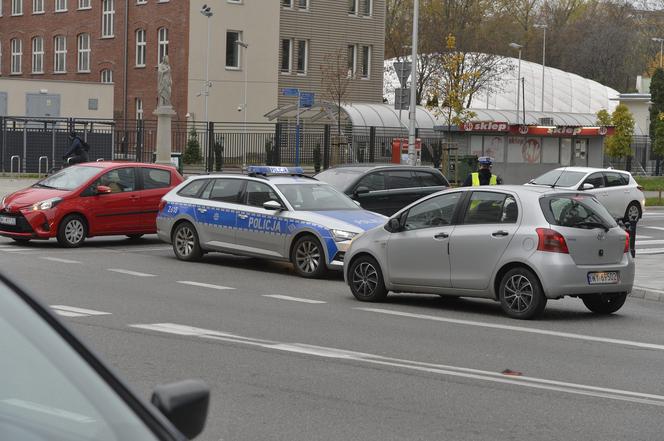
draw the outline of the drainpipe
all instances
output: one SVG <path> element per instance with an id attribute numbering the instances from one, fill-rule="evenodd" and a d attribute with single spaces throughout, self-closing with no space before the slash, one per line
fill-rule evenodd
<path id="1" fill-rule="evenodd" d="M 126 143 L 127 127 L 127 112 L 128 108 L 127 104 L 128 98 L 128 93 L 127 89 L 128 85 L 128 63 L 127 59 L 128 53 L 128 6 L 129 0 L 125 0 L 124 17 L 124 66 L 123 89 L 123 106 L 124 128 L 124 132 L 123 137 Z"/>

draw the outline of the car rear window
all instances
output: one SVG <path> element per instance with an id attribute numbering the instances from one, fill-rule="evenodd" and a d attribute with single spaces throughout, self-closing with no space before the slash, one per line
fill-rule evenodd
<path id="1" fill-rule="evenodd" d="M 148 189 L 153 189 L 166 188 L 170 186 L 171 182 L 171 175 L 170 171 L 166 170 L 159 169 L 153 168 L 143 168 L 142 166 L 141 171 L 143 182 L 143 188 L 147 190 Z"/>
<path id="2" fill-rule="evenodd" d="M 530 181 L 531 184 L 544 185 L 552 186 L 554 183 L 556 187 L 568 187 L 575 186 L 587 174 L 584 172 L 556 169 L 548 172 Z"/>
<path id="3" fill-rule="evenodd" d="M 587 229 L 600 228 L 612 228 L 618 225 L 615 221 L 604 207 L 593 197 L 586 195 L 556 195 L 544 197 L 540 199 L 540 205 L 543 213 L 547 221 L 553 225 L 566 227 Z"/>
<path id="4" fill-rule="evenodd" d="M 336 169 L 329 169 L 320 173 L 315 175 L 315 178 L 330 184 L 336 188 L 344 191 L 357 177 L 365 172 L 365 169 L 341 168 Z"/>

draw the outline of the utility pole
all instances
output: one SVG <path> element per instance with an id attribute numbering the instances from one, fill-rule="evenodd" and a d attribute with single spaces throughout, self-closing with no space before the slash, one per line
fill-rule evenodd
<path id="1" fill-rule="evenodd" d="M 543 29 L 543 39 L 542 60 L 542 64 L 541 97 L 541 111 L 544 112 L 544 92 L 545 70 L 545 65 L 546 43 L 546 31 L 548 26 L 545 24 L 535 24 L 534 27 Z"/>
<path id="2" fill-rule="evenodd" d="M 413 19 L 412 41 L 411 62 L 411 84 L 409 110 L 409 133 L 408 156 L 408 161 L 409 165 L 416 165 L 416 139 L 415 135 L 416 121 L 416 106 L 417 71 L 418 51 L 418 29 L 419 7 L 419 0 L 414 0 Z"/>

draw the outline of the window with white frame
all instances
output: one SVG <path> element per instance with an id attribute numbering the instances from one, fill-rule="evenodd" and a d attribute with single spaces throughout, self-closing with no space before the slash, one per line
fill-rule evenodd
<path id="1" fill-rule="evenodd" d="M 299 74 L 306 74 L 308 67 L 308 40 L 298 40 L 297 45 L 297 55 L 296 72 Z"/>
<path id="2" fill-rule="evenodd" d="M 11 6 L 12 5 L 11 11 L 11 15 L 22 15 L 23 13 L 23 0 L 12 0 Z"/>
<path id="3" fill-rule="evenodd" d="M 10 44 L 11 50 L 11 74 L 21 74 L 22 70 L 22 40 L 16 38 L 11 40 Z"/>
<path id="4" fill-rule="evenodd" d="M 136 98 L 135 101 L 135 107 L 136 119 L 139 120 L 143 120 L 143 102 L 141 98 Z"/>
<path id="5" fill-rule="evenodd" d="M 158 30 L 158 63 L 161 63 L 164 58 L 169 52 L 169 44 L 168 29 L 163 27 Z"/>
<path id="6" fill-rule="evenodd" d="M 44 7 L 44 0 L 33 0 L 32 4 L 33 8 L 32 13 L 35 14 L 40 14 L 45 12 Z"/>
<path id="7" fill-rule="evenodd" d="M 308 10 L 309 8 L 309 0 L 298 0 L 298 8 L 301 10 Z"/>
<path id="8" fill-rule="evenodd" d="M 136 32 L 136 58 L 135 63 L 136 67 L 145 67 L 146 63 L 146 31 L 143 29 L 138 29 Z"/>
<path id="9" fill-rule="evenodd" d="M 228 3 L 235 4 L 240 4 L 244 1 L 242 0 L 227 0 Z"/>
<path id="10" fill-rule="evenodd" d="M 78 9 L 91 9 L 91 0 L 78 0 Z"/>
<path id="11" fill-rule="evenodd" d="M 66 56 L 67 52 L 66 43 L 66 37 L 63 35 L 59 35 L 54 37 L 54 73 L 62 73 L 66 72 Z"/>
<path id="12" fill-rule="evenodd" d="M 361 11 L 363 16 L 369 17 L 372 15 L 373 9 L 373 0 L 361 0 L 363 1 L 362 6 L 362 11 Z"/>
<path id="13" fill-rule="evenodd" d="M 239 31 L 226 31 L 226 49 L 225 64 L 226 68 L 236 69 L 240 69 L 240 51 L 237 42 L 242 40 L 242 33 Z"/>
<path id="14" fill-rule="evenodd" d="M 282 6 L 286 8 L 292 8 L 293 6 L 293 0 L 282 0 Z"/>
<path id="15" fill-rule="evenodd" d="M 90 72 L 90 56 L 91 52 L 90 43 L 90 34 L 85 33 L 78 36 L 78 72 Z"/>
<path id="16" fill-rule="evenodd" d="M 114 4 L 114 0 L 103 0 L 102 5 L 102 37 L 114 37 L 114 17 L 115 13 Z"/>
<path id="17" fill-rule="evenodd" d="M 44 40 L 42 36 L 37 36 L 32 39 L 32 74 L 40 74 L 44 72 Z"/>
<path id="18" fill-rule="evenodd" d="M 361 78 L 369 78 L 370 74 L 371 62 L 371 46 L 362 46 L 362 55 Z"/>
<path id="19" fill-rule="evenodd" d="M 147 4 L 147 0 L 136 0 L 136 4 L 139 5 L 143 4 Z"/>
<path id="20" fill-rule="evenodd" d="M 281 54 L 280 69 L 282 73 L 291 73 L 292 57 L 292 52 L 293 40 L 289 39 L 282 39 L 281 44 Z"/>
<path id="21" fill-rule="evenodd" d="M 55 12 L 66 12 L 67 10 L 67 0 L 55 0 Z"/>
<path id="22" fill-rule="evenodd" d="M 108 69 L 103 69 L 101 72 L 100 76 L 101 83 L 113 83 L 113 79 L 112 70 Z"/>
<path id="23" fill-rule="evenodd" d="M 349 2 L 348 13 L 352 15 L 357 15 L 358 13 L 358 4 L 359 0 L 348 0 Z"/>
<path id="24" fill-rule="evenodd" d="M 356 45 L 348 45 L 347 50 L 348 77 L 351 78 L 355 76 L 356 70 Z"/>

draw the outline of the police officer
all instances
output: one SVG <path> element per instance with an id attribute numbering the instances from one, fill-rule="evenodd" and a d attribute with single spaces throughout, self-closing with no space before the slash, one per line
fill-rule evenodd
<path id="1" fill-rule="evenodd" d="M 478 172 L 470 173 L 465 180 L 463 186 L 497 185 L 502 184 L 502 179 L 491 172 L 491 167 L 493 162 L 492 158 L 486 156 L 478 158 L 479 165 L 480 167 Z"/>

